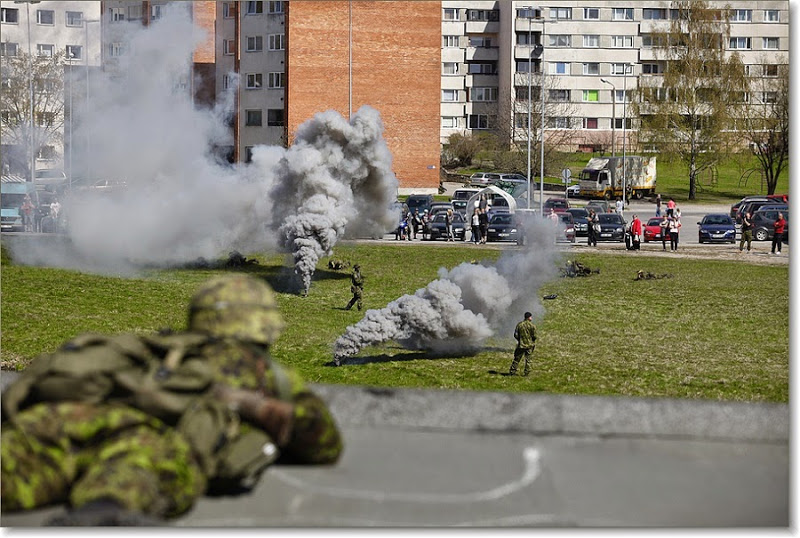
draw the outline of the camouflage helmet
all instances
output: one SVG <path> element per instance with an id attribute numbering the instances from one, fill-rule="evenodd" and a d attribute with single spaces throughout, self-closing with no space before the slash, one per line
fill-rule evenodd
<path id="1" fill-rule="evenodd" d="M 190 301 L 188 324 L 190 330 L 207 332 L 217 336 L 228 336 L 263 344 L 270 344 L 277 339 L 284 325 L 272 289 L 264 281 L 245 275 L 228 275 L 212 279 L 200 287 Z"/>

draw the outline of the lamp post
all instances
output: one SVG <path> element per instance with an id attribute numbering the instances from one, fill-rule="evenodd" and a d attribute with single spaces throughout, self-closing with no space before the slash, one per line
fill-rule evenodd
<path id="1" fill-rule="evenodd" d="M 524 6 L 527 15 L 528 23 L 528 39 L 527 44 L 529 49 L 528 60 L 528 88 L 527 99 L 528 103 L 527 112 L 527 201 L 527 208 L 531 208 L 531 102 L 532 80 L 532 62 L 534 55 L 541 54 L 542 50 L 541 44 L 531 49 L 532 39 L 532 29 L 531 22 L 533 18 L 532 14 L 535 9 L 531 6 Z"/>
<path id="2" fill-rule="evenodd" d="M 73 173 L 73 60 L 75 55 L 73 51 L 70 51 L 68 61 L 69 59 L 69 78 L 68 76 L 69 84 L 69 154 L 69 190 L 71 191 L 72 187 Z"/>
<path id="3" fill-rule="evenodd" d="M 624 208 L 626 202 L 627 181 L 626 172 L 626 115 L 627 93 L 627 75 L 631 64 L 623 64 L 623 132 L 623 165 L 622 169 L 623 181 L 623 196 L 622 200 Z"/>
<path id="4" fill-rule="evenodd" d="M 540 133 L 541 135 L 540 146 L 540 216 L 543 216 L 544 180 L 544 149 L 545 105 L 545 94 L 544 81 L 545 79 L 544 58 L 545 19 L 543 10 L 540 6 L 539 10 L 542 18 L 541 47 L 540 67 L 541 77 L 540 95 L 541 97 L 541 118 Z"/>
<path id="5" fill-rule="evenodd" d="M 34 80 L 33 65 L 31 46 L 31 27 L 30 4 L 38 4 L 41 0 L 15 0 L 15 4 L 24 3 L 26 6 L 27 28 L 27 40 L 29 71 L 29 119 L 30 123 L 29 132 L 29 156 L 30 178 L 31 183 L 35 181 L 35 141 L 34 132 L 35 128 L 34 119 Z"/>
<path id="6" fill-rule="evenodd" d="M 101 19 L 86 19 L 84 21 L 86 56 L 86 91 L 84 117 L 88 116 L 89 110 L 90 79 L 89 74 L 89 52 L 90 48 L 89 43 L 89 38 L 88 25 L 91 23 L 99 23 Z M 90 136 L 91 132 L 90 128 L 86 127 L 86 175 L 85 182 L 87 185 L 91 184 L 91 163 L 90 154 L 91 140 Z"/>
<path id="7" fill-rule="evenodd" d="M 616 88 L 614 84 L 607 80 L 601 77 L 600 81 L 611 86 L 612 88 L 612 100 L 611 98 L 612 106 L 612 157 L 616 156 L 615 155 L 615 105 L 616 97 Z"/>

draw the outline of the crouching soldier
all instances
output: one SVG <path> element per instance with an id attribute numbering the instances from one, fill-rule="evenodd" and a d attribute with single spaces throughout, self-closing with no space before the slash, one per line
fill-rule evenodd
<path id="1" fill-rule="evenodd" d="M 49 523 L 59 525 L 122 525 L 153 524 L 185 513 L 205 491 L 228 492 L 252 489 L 264 468 L 276 461 L 312 464 L 335 463 L 343 450 L 340 433 L 324 403 L 308 389 L 296 373 L 275 363 L 268 352 L 284 325 L 271 289 L 263 281 L 244 275 L 217 277 L 201 287 L 190 302 L 187 332 L 141 336 L 126 334 L 108 337 L 95 334 L 80 335 L 54 353 L 39 355 L 2 395 L 1 483 L 3 512 L 19 510 L 66 502 L 71 510 Z"/>

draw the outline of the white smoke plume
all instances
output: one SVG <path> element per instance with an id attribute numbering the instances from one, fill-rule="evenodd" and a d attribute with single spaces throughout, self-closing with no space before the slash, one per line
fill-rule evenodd
<path id="1" fill-rule="evenodd" d="M 504 330 L 510 334 L 516 321 L 521 321 L 524 311 L 530 311 L 538 318 L 544 310 L 539 298 L 539 287 L 557 274 L 557 260 L 561 258 L 553 242 L 553 229 L 551 223 L 538 221 L 530 224 L 526 232 L 528 239 L 524 248 L 505 252 L 494 266 L 463 263 L 449 271 L 443 268 L 439 269 L 438 278 L 413 294 L 400 297 L 381 309 L 368 310 L 363 319 L 348 328 L 334 343 L 333 355 L 337 364 L 368 346 L 394 340 L 407 349 L 426 350 L 436 354 L 471 354 L 481 349 L 487 339 Z"/>
<path id="2" fill-rule="evenodd" d="M 308 291 L 313 273 L 319 258 L 330 255 L 337 240 L 345 234 L 380 237 L 395 225 L 399 215 L 388 210 L 396 197 L 398 182 L 391 168 L 391 154 L 382 136 L 383 126 L 377 110 L 364 105 L 353 116 L 349 122 L 336 112 L 330 111 L 318 114 L 299 128 L 293 145 L 286 153 L 279 166 L 277 183 L 271 194 L 274 200 L 273 225 L 278 230 L 283 246 L 293 253 L 296 273 L 301 279 L 304 292 Z M 259 163 L 261 157 L 256 153 L 254 160 Z"/>
<path id="3" fill-rule="evenodd" d="M 51 242 L 40 246 L 30 243 L 10 245 L 14 259 L 19 263 L 74 268 L 97 273 L 135 273 L 143 267 L 179 265 L 203 258 L 214 259 L 231 251 L 262 252 L 291 247 L 302 266 L 302 274 L 310 279 L 315 256 L 328 251 L 345 230 L 357 232 L 370 225 L 376 235 L 394 227 L 395 216 L 387 214 L 396 194 L 397 180 L 391 172 L 391 155 L 381 138 L 382 126 L 377 110 L 360 110 L 349 123 L 335 112 L 322 113 L 298 128 L 296 144 L 287 150 L 281 147 L 255 147 L 253 164 L 232 166 L 217 159 L 214 148 L 233 144 L 227 124 L 235 92 L 221 92 L 216 109 L 199 109 L 189 92 L 193 48 L 204 36 L 192 23 L 183 2 L 169 3 L 163 17 L 149 26 L 114 25 L 107 30 L 125 35 L 106 38 L 126 43 L 126 53 L 117 59 L 117 66 L 106 66 L 102 73 L 92 73 L 87 110 L 82 110 L 74 132 L 75 141 L 88 140 L 87 149 L 74 152 L 75 168 L 90 168 L 92 182 L 99 179 L 126 181 L 126 188 L 109 195 L 77 189 L 61 203 L 68 220 L 67 239 L 56 249 Z"/>

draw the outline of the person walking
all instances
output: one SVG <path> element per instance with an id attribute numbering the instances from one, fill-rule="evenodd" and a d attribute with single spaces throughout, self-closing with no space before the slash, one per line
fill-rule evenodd
<path id="1" fill-rule="evenodd" d="M 777 254 L 781 254 L 782 241 L 785 230 L 786 221 L 781 211 L 777 214 L 777 219 L 774 224 L 774 231 L 772 243 L 771 248 L 771 253 L 776 255 L 776 246 L 777 248 Z"/>
<path id="2" fill-rule="evenodd" d="M 587 242 L 589 246 L 597 246 L 597 237 L 599 225 L 599 218 L 593 209 L 589 209 L 589 214 L 587 220 L 587 231 L 588 237 Z"/>
<path id="3" fill-rule="evenodd" d="M 656 217 L 660 217 L 662 212 L 662 204 L 661 195 L 657 193 L 656 200 L 656 210 L 655 215 Z"/>
<path id="4" fill-rule="evenodd" d="M 615 203 L 615 207 L 616 213 L 620 215 L 621 216 L 623 216 L 624 212 L 624 205 L 622 199 L 618 197 Z"/>
<path id="5" fill-rule="evenodd" d="M 48 523 L 63 526 L 155 525 L 187 512 L 203 493 L 225 494 L 252 489 L 267 466 L 277 461 L 305 464 L 328 464 L 337 461 L 342 451 L 342 437 L 326 404 L 303 383 L 297 373 L 274 362 L 268 352 L 284 326 L 272 290 L 263 280 L 242 274 L 215 278 L 202 285 L 189 302 L 188 331 L 147 335 L 124 334 L 113 336 L 85 334 L 72 339 L 55 352 L 37 356 L 17 380 L 3 390 L 1 451 L 2 511 L 30 510 L 57 503 L 68 503 L 69 510 Z"/>
<path id="6" fill-rule="evenodd" d="M 670 218 L 666 214 L 662 216 L 662 220 L 659 224 L 662 243 L 662 249 L 666 252 L 666 242 L 670 236 Z"/>
<path id="7" fill-rule="evenodd" d="M 517 345 L 514 352 L 514 356 L 509 371 L 509 375 L 516 375 L 519 362 L 524 358 L 523 376 L 528 376 L 530 372 L 531 367 L 530 363 L 532 354 L 535 348 L 536 337 L 536 328 L 532 321 L 532 312 L 525 312 L 523 321 L 519 322 L 516 326 L 514 332 L 514 337 L 517 341 Z"/>
<path id="8" fill-rule="evenodd" d="M 753 225 L 752 224 L 751 215 L 749 212 L 744 215 L 742 219 L 741 230 L 741 238 L 739 247 L 739 251 L 742 252 L 744 247 L 745 241 L 747 245 L 747 250 L 748 254 L 751 250 L 752 234 Z"/>
<path id="9" fill-rule="evenodd" d="M 345 308 L 346 310 L 350 310 L 355 303 L 359 311 L 362 310 L 363 283 L 364 279 L 360 271 L 360 265 L 355 263 L 351 277 L 351 292 L 353 296 Z"/>

